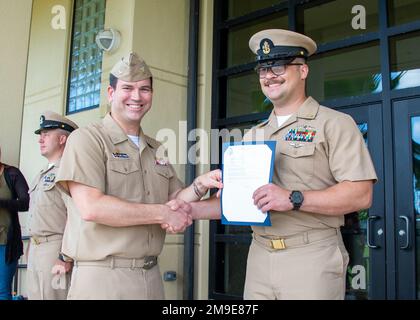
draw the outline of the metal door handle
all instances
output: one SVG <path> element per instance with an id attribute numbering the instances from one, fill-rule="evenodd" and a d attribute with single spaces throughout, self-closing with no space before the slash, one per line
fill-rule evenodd
<path id="1" fill-rule="evenodd" d="M 381 217 L 377 216 L 372 215 L 374 216 L 369 216 L 367 220 L 367 227 L 366 225 L 367 231 L 367 246 L 370 248 L 375 249 L 379 248 L 379 246 L 373 245 L 370 237 L 371 231 L 370 233 L 371 225 L 371 220 L 375 220 L 380 218 Z"/>
<path id="2" fill-rule="evenodd" d="M 400 247 L 400 249 L 408 249 L 410 244 L 409 241 L 410 237 L 409 230 L 409 218 L 406 216 L 399 216 L 399 218 L 405 221 L 405 231 L 402 229 L 399 230 L 399 236 L 405 236 L 406 242 L 405 240 L 405 245 Z"/>

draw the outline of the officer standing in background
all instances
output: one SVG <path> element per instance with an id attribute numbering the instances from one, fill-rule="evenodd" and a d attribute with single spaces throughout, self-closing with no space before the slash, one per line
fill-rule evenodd
<path id="1" fill-rule="evenodd" d="M 153 93 L 152 75 L 146 63 L 133 52 L 121 58 L 111 70 L 108 91 L 108 100 L 111 105 L 111 112 L 106 115 L 102 122 L 80 129 L 73 133 L 68 142 L 57 179 L 72 198 L 69 204 L 69 217 L 64 236 L 62 252 L 68 260 L 74 260 L 74 265 L 68 299 L 164 299 L 162 279 L 157 262 L 157 256 L 161 253 L 165 238 L 165 228 L 170 232 L 181 232 L 192 223 L 189 201 L 199 200 L 210 187 L 220 187 L 221 174 L 218 170 L 199 177 L 187 189 L 182 189 L 182 185 L 159 143 L 143 133 L 140 125 L 144 115 L 151 109 Z"/>
<path id="2" fill-rule="evenodd" d="M 253 238 L 248 257 L 244 295 L 244 299 L 344 299 L 346 272 L 349 258 L 341 237 L 340 226 L 344 225 L 344 214 L 371 207 L 373 184 L 377 179 L 370 156 L 358 127 L 350 116 L 320 105 L 316 100 L 306 95 L 305 87 L 309 69 L 305 60 L 316 51 L 315 41 L 301 34 L 287 30 L 272 29 L 259 32 L 252 36 L 249 43 L 250 48 L 257 56 L 257 71 L 262 91 L 275 107 L 268 120 L 256 126 L 245 135 L 244 141 L 252 141 L 256 135 L 256 130 L 263 130 L 265 140 L 277 141 L 273 182 L 255 190 L 253 197 L 255 205 L 264 212 L 270 211 L 272 227 L 253 226 Z M 192 214 L 194 219 L 220 218 L 220 206 L 217 199 L 192 203 Z"/>
<path id="3" fill-rule="evenodd" d="M 63 235 L 67 218 L 67 211 L 64 194 L 56 186 L 56 176 L 60 166 L 60 162 L 68 137 L 78 126 L 70 120 L 52 111 L 47 111 L 40 116 L 40 128 L 34 132 L 39 136 L 39 142 L 41 155 L 48 159 L 48 165 L 38 174 L 30 188 L 30 204 L 29 209 L 28 232 L 31 237 L 29 246 L 28 263 L 28 298 L 38 300 L 66 300 L 70 280 L 71 262 L 65 262 L 60 254 Z"/>

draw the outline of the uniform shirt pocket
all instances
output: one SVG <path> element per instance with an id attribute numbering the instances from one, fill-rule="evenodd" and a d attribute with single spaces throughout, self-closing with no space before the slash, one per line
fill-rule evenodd
<path id="1" fill-rule="evenodd" d="M 56 190 L 54 189 L 55 185 L 55 183 L 44 183 L 40 182 L 39 191 L 40 194 L 38 200 L 38 205 L 41 206 L 50 206 L 55 203 L 56 199 Z"/>
<path id="2" fill-rule="evenodd" d="M 173 177 L 173 174 L 169 167 L 170 166 L 156 165 L 155 164 L 154 169 L 157 175 L 163 177 L 167 179 L 169 179 Z"/>
<path id="3" fill-rule="evenodd" d="M 290 142 L 284 142 L 279 145 L 279 154 L 277 166 L 279 169 L 278 173 L 284 183 L 307 183 L 313 177 L 314 173 L 315 143 L 303 143 L 295 142 L 299 147 L 290 145 Z"/>
<path id="4" fill-rule="evenodd" d="M 154 177 L 153 186 L 155 197 L 157 194 L 158 198 L 157 197 L 156 202 L 163 203 L 168 201 L 169 197 L 169 190 L 170 180 L 174 175 L 172 171 L 169 166 L 155 165 L 154 166 Z"/>
<path id="5" fill-rule="evenodd" d="M 112 160 L 108 162 L 108 167 L 107 188 L 106 193 L 110 195 L 121 197 L 125 199 L 127 196 L 128 188 L 134 189 L 139 187 L 138 186 L 141 182 L 139 179 L 139 165 L 135 161 L 131 160 Z"/>

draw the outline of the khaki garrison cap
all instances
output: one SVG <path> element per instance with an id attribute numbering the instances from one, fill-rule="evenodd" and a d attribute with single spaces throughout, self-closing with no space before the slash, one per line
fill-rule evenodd
<path id="1" fill-rule="evenodd" d="M 45 111 L 40 117 L 40 128 L 35 131 L 35 134 L 40 134 L 41 131 L 44 130 L 60 129 L 65 130 L 69 132 L 71 132 L 78 128 L 78 127 L 75 123 L 63 116 L 57 113 L 50 111 Z"/>
<path id="2" fill-rule="evenodd" d="M 121 80 L 129 82 L 135 82 L 153 77 L 147 65 L 144 60 L 139 57 L 135 52 L 131 52 L 125 56 L 115 64 L 111 71 L 112 75 Z"/>
<path id="3" fill-rule="evenodd" d="M 315 42 L 310 38 L 302 34 L 288 30 L 278 29 L 267 29 L 254 34 L 250 39 L 249 44 L 250 50 L 257 55 L 257 61 L 260 63 L 276 60 L 284 60 L 285 65 L 290 62 L 295 58 L 300 57 L 305 58 L 305 59 L 315 53 L 317 46 Z"/>

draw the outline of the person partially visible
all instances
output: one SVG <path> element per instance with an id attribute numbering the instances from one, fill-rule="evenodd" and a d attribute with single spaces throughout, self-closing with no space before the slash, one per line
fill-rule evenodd
<path id="1" fill-rule="evenodd" d="M 28 184 L 19 169 L 1 162 L 1 148 L 0 151 L 0 300 L 12 300 L 12 281 L 16 271 L 19 258 L 23 255 L 23 246 L 18 211 L 23 212 L 28 210 L 29 204 Z"/>
<path id="2" fill-rule="evenodd" d="M 56 185 L 56 176 L 60 166 L 60 162 L 69 134 L 78 128 L 77 124 L 60 114 L 50 111 L 45 111 L 40 117 L 40 128 L 35 131 L 39 138 L 40 154 L 49 161 L 40 171 L 31 185 L 30 194 L 31 199 L 30 204 L 28 222 L 28 232 L 31 237 L 29 249 L 27 278 L 28 296 L 29 300 L 66 300 L 70 282 L 71 262 L 65 262 L 60 253 L 63 235 L 67 219 L 67 211 L 66 198 Z"/>

